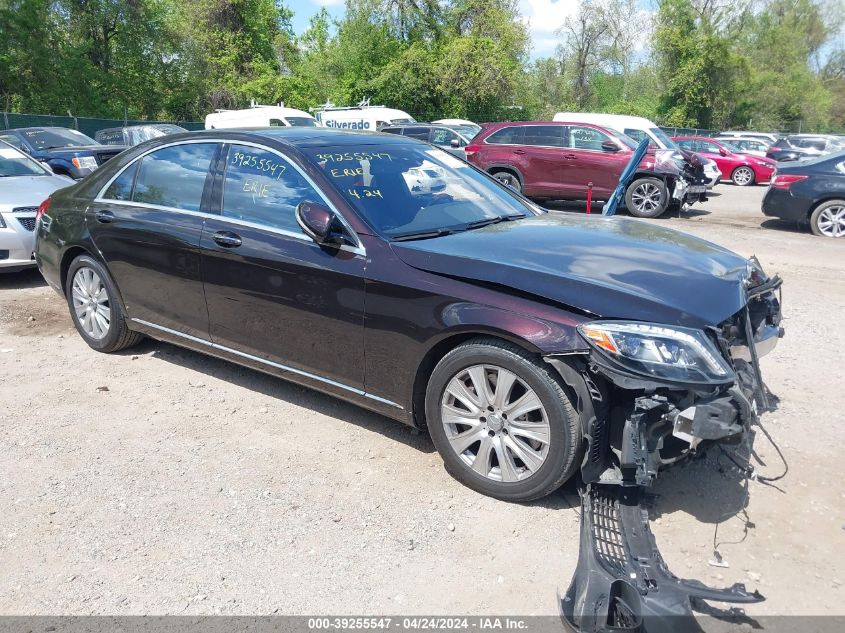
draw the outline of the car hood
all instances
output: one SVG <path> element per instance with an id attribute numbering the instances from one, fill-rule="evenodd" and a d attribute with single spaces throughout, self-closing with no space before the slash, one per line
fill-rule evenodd
<path id="1" fill-rule="evenodd" d="M 741 309 L 745 303 L 744 280 L 747 273 L 747 259 L 719 246 L 680 232 L 636 220 L 598 216 L 574 216 L 550 213 L 540 216 L 492 225 L 484 228 L 426 240 L 392 243 L 392 248 L 405 263 L 421 270 L 474 282 L 487 283 L 534 295 L 597 317 L 639 320 L 699 328 L 718 324 Z"/>
<path id="2" fill-rule="evenodd" d="M 55 175 L 47 176 L 17 176 L 0 178 L 0 209 L 7 210 L 17 207 L 36 207 L 56 190 L 73 185 L 74 181 L 63 176 Z"/>

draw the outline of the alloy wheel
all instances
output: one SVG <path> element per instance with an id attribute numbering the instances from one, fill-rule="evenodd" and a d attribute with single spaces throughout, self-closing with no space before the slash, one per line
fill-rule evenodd
<path id="1" fill-rule="evenodd" d="M 831 206 L 823 210 L 819 216 L 817 222 L 818 229 L 824 236 L 837 238 L 845 236 L 845 205 Z"/>
<path id="2" fill-rule="evenodd" d="M 754 174 L 752 170 L 746 167 L 739 167 L 734 171 L 732 179 L 733 179 L 734 183 L 740 186 L 744 186 L 750 184 L 754 178 Z"/>
<path id="3" fill-rule="evenodd" d="M 111 313 L 108 295 L 106 288 L 98 274 L 93 269 L 86 267 L 81 267 L 74 275 L 72 283 L 72 298 L 74 313 L 79 324 L 86 335 L 96 340 L 102 340 L 108 333 L 111 321 Z"/>
<path id="4" fill-rule="evenodd" d="M 517 178 L 511 174 L 507 172 L 499 172 L 494 174 L 494 178 L 503 184 L 512 188 L 518 191 L 520 190 L 520 186 L 519 182 Z"/>
<path id="5" fill-rule="evenodd" d="M 548 455 L 551 431 L 546 411 L 536 392 L 524 381 L 511 371 L 495 365 L 484 364 L 471 366 L 458 372 L 447 384 L 441 400 L 441 420 L 451 447 L 464 463 L 476 473 L 494 481 L 513 482 L 523 480 L 533 475 L 542 467 Z"/>
<path id="6" fill-rule="evenodd" d="M 649 182 L 644 182 L 636 187 L 632 193 L 632 200 L 637 211 L 645 213 L 651 213 L 660 207 L 661 199 L 661 190 L 656 184 Z"/>

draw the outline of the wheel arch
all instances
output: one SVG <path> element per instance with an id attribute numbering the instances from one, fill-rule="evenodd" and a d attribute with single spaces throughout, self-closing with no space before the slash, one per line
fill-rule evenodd
<path id="1" fill-rule="evenodd" d="M 421 429 L 426 429 L 425 412 L 425 399 L 428 383 L 431 373 L 438 363 L 451 351 L 462 344 L 476 338 L 496 339 L 516 345 L 520 347 L 531 354 L 536 354 L 539 358 L 543 352 L 529 341 L 504 330 L 487 326 L 468 326 L 447 332 L 430 346 L 419 362 L 414 377 L 412 391 L 411 416 L 414 426 Z"/>
<path id="2" fill-rule="evenodd" d="M 826 194 L 816 200 L 810 205 L 806 215 L 806 221 L 809 222 L 812 215 L 819 206 L 828 202 L 839 200 L 845 202 L 845 195 L 829 193 L 831 194 Z"/>
<path id="3" fill-rule="evenodd" d="M 98 257 L 88 249 L 78 245 L 73 245 L 64 251 L 60 264 L 60 281 L 63 294 L 66 294 L 67 288 L 67 275 L 71 264 L 75 259 L 81 255 L 87 255 L 99 261 L 100 261 Z"/>

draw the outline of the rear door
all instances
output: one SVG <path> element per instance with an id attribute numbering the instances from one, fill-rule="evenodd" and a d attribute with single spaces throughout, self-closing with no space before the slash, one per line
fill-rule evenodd
<path id="1" fill-rule="evenodd" d="M 85 220 L 93 241 L 106 263 L 118 287 L 130 317 L 150 325 L 205 339 L 208 334 L 208 320 L 200 273 L 199 245 L 203 224 L 203 197 L 210 166 L 220 145 L 214 142 L 186 142 L 153 150 L 132 163 L 107 185 L 86 211 Z"/>
<path id="2" fill-rule="evenodd" d="M 526 183 L 531 182 L 532 195 L 566 198 L 571 196 L 573 189 L 573 179 L 570 169 L 572 160 L 569 152 L 565 151 L 564 135 L 567 128 L 563 125 L 525 125 L 522 141 L 524 147 L 514 150 L 525 152 L 524 158 L 527 164 Z"/>
<path id="3" fill-rule="evenodd" d="M 363 388 L 363 364 L 364 254 L 360 248 L 344 247 L 340 249 L 319 246 L 300 229 L 293 212 L 303 199 L 329 204 L 303 172 L 283 154 L 258 144 L 227 144 L 218 169 L 220 187 L 215 187 L 216 218 L 207 218 L 201 242 L 203 275 L 212 342 L 237 353 L 329 383 L 337 383 L 355 389 Z"/>

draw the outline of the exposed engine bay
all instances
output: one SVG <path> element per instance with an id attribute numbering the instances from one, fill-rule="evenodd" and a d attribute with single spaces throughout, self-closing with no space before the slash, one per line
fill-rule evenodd
<path id="1" fill-rule="evenodd" d="M 762 601 L 763 596 L 740 583 L 720 589 L 674 576 L 663 561 L 650 528 L 648 516 L 649 490 L 660 472 L 712 446 L 750 441 L 761 414 L 774 410 L 777 400 L 763 384 L 758 358 L 772 350 L 783 333 L 781 322 L 780 277 L 766 278 L 755 258 L 744 285 L 745 307 L 725 321 L 708 329 L 706 335 L 723 357 L 712 359 L 713 375 L 688 385 L 660 376 L 648 376 L 646 363 L 618 362 L 619 356 L 602 351 L 629 344 L 625 337 L 633 328 L 607 326 L 586 334 L 597 344 L 587 357 L 547 358 L 577 395 L 587 448 L 582 462 L 580 552 L 576 572 L 559 606 L 564 623 L 574 631 L 597 633 L 624 630 L 648 632 L 701 631 L 693 613 L 708 607 L 703 601 L 745 604 Z M 669 353 L 657 344 L 657 351 Z"/>

